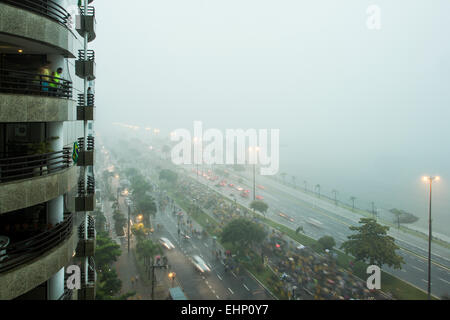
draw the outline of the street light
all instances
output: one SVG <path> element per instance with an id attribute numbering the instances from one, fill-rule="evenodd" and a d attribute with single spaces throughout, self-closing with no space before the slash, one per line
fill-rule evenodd
<path id="1" fill-rule="evenodd" d="M 423 177 L 423 182 L 429 183 L 429 229 L 428 250 L 428 286 L 427 290 L 428 294 L 428 300 L 430 300 L 431 296 L 431 251 L 432 231 L 431 207 L 432 201 L 431 203 L 432 197 L 432 185 L 433 181 L 439 181 L 441 177 L 437 176 L 433 177 L 434 176 L 427 176 Z"/>
<path id="2" fill-rule="evenodd" d="M 260 148 L 258 147 L 249 147 L 249 153 L 253 153 L 254 151 L 253 160 L 254 160 L 253 167 L 253 201 L 257 200 L 256 199 L 256 170 L 257 154 L 260 150 Z"/>
<path id="3" fill-rule="evenodd" d="M 169 279 L 171 279 L 172 283 L 172 288 L 174 285 L 174 280 L 176 276 L 176 273 L 174 272 L 170 272 L 168 275 Z"/>

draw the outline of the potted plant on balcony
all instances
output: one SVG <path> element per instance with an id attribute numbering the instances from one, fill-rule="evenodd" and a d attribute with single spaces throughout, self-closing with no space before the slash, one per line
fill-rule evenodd
<path id="1" fill-rule="evenodd" d="M 55 136 L 57 137 L 52 137 L 48 138 L 43 141 L 31 143 L 28 144 L 28 155 L 33 156 L 44 155 L 55 151 L 50 147 L 52 141 L 59 139 L 59 137 Z M 48 174 L 48 166 L 47 159 L 43 157 L 41 163 L 33 163 L 33 166 L 40 166 L 33 168 L 33 177 L 40 176 L 44 174 L 44 172 Z"/>

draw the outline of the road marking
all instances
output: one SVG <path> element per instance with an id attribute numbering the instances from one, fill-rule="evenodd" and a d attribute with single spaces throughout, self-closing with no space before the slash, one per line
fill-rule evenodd
<path id="1" fill-rule="evenodd" d="M 250 291 L 250 290 L 244 283 L 243 286 L 244 286 L 246 290 Z"/>
<path id="2" fill-rule="evenodd" d="M 237 278 L 236 274 L 232 271 L 230 272 L 234 275 L 233 276 Z"/>
<path id="3" fill-rule="evenodd" d="M 428 283 L 428 280 L 422 279 L 422 281 L 425 281 L 423 282 Z M 431 283 L 432 285 L 432 282 Z"/>
<path id="4" fill-rule="evenodd" d="M 220 298 L 217 294 L 216 297 L 217 299 L 221 299 Z"/>
<path id="5" fill-rule="evenodd" d="M 217 274 L 217 276 L 221 281 L 222 279 L 220 276 L 220 275 Z"/>
<path id="6" fill-rule="evenodd" d="M 230 294 L 234 294 L 234 293 L 229 287 L 228 290 L 232 293 Z"/>
<path id="7" fill-rule="evenodd" d="M 440 280 L 446 282 L 444 283 L 450 284 L 450 282 L 444 279 L 440 278 L 439 277 Z"/>
<path id="8" fill-rule="evenodd" d="M 419 268 L 415 266 L 413 266 L 411 267 L 422 272 L 424 272 L 424 270 Z"/>
<path id="9" fill-rule="evenodd" d="M 202 244 L 206 245 L 204 246 L 208 248 L 208 245 L 205 243 Z"/>

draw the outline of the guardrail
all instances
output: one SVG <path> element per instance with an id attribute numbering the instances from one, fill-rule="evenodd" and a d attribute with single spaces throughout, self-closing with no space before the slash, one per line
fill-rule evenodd
<path id="1" fill-rule="evenodd" d="M 87 139 L 87 151 L 91 151 L 94 150 L 95 142 L 95 138 L 92 136 L 88 136 Z M 78 139 L 78 143 L 79 147 L 80 150 L 84 150 L 84 137 L 82 137 Z"/>
<path id="2" fill-rule="evenodd" d="M 6 158 L 0 159 L 0 183 L 32 178 L 38 176 L 49 174 L 69 168 L 71 164 L 71 148 L 65 148 L 61 151 L 59 151 L 50 153 L 24 156 L 11 158 Z"/>
<path id="3" fill-rule="evenodd" d="M 64 221 L 58 224 L 49 230 L 41 233 L 31 238 L 15 243 L 13 243 L 4 248 L 0 252 L 0 273 L 5 272 L 41 256 L 43 254 L 63 242 L 71 236 L 73 224 L 73 216 L 70 212 L 65 215 Z"/>
<path id="4" fill-rule="evenodd" d="M 50 75 L 45 75 L 6 69 L 0 69 L 0 93 L 8 93 L 32 95 L 49 96 L 61 98 L 71 99 L 73 89 L 72 82 L 62 78 L 54 77 Z"/>
<path id="5" fill-rule="evenodd" d="M 94 94 L 87 94 L 87 99 L 86 104 L 84 98 L 84 94 L 78 94 L 78 106 L 81 107 L 93 107 L 95 102 L 94 98 Z"/>
<path id="6" fill-rule="evenodd" d="M 1 2 L 17 7 L 39 14 L 57 22 L 58 23 L 67 27 L 67 23 L 71 16 L 65 9 L 54 1 L 50 0 L 0 0 Z"/>

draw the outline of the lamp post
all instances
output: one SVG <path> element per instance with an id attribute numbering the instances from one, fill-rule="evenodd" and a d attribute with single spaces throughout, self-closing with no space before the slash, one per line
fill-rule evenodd
<path id="1" fill-rule="evenodd" d="M 170 272 L 168 275 L 169 279 L 171 279 L 171 285 L 173 289 L 174 284 L 174 280 L 176 276 L 176 273 L 174 272 Z"/>
<path id="2" fill-rule="evenodd" d="M 441 177 L 437 176 L 433 177 L 434 176 L 427 176 L 422 179 L 427 183 L 429 183 L 429 211 L 428 209 L 429 227 L 428 248 L 428 288 L 427 286 L 428 300 L 432 299 L 431 298 L 431 252 L 432 230 L 432 220 L 431 216 L 432 194 L 432 185 L 433 181 L 439 181 Z"/>
<path id="3" fill-rule="evenodd" d="M 257 152 L 261 149 L 258 147 L 249 147 L 249 152 L 253 154 L 252 158 L 251 158 L 253 161 L 253 201 L 257 200 L 256 199 L 256 168 L 257 156 Z M 253 153 L 254 151 L 254 155 Z"/>

